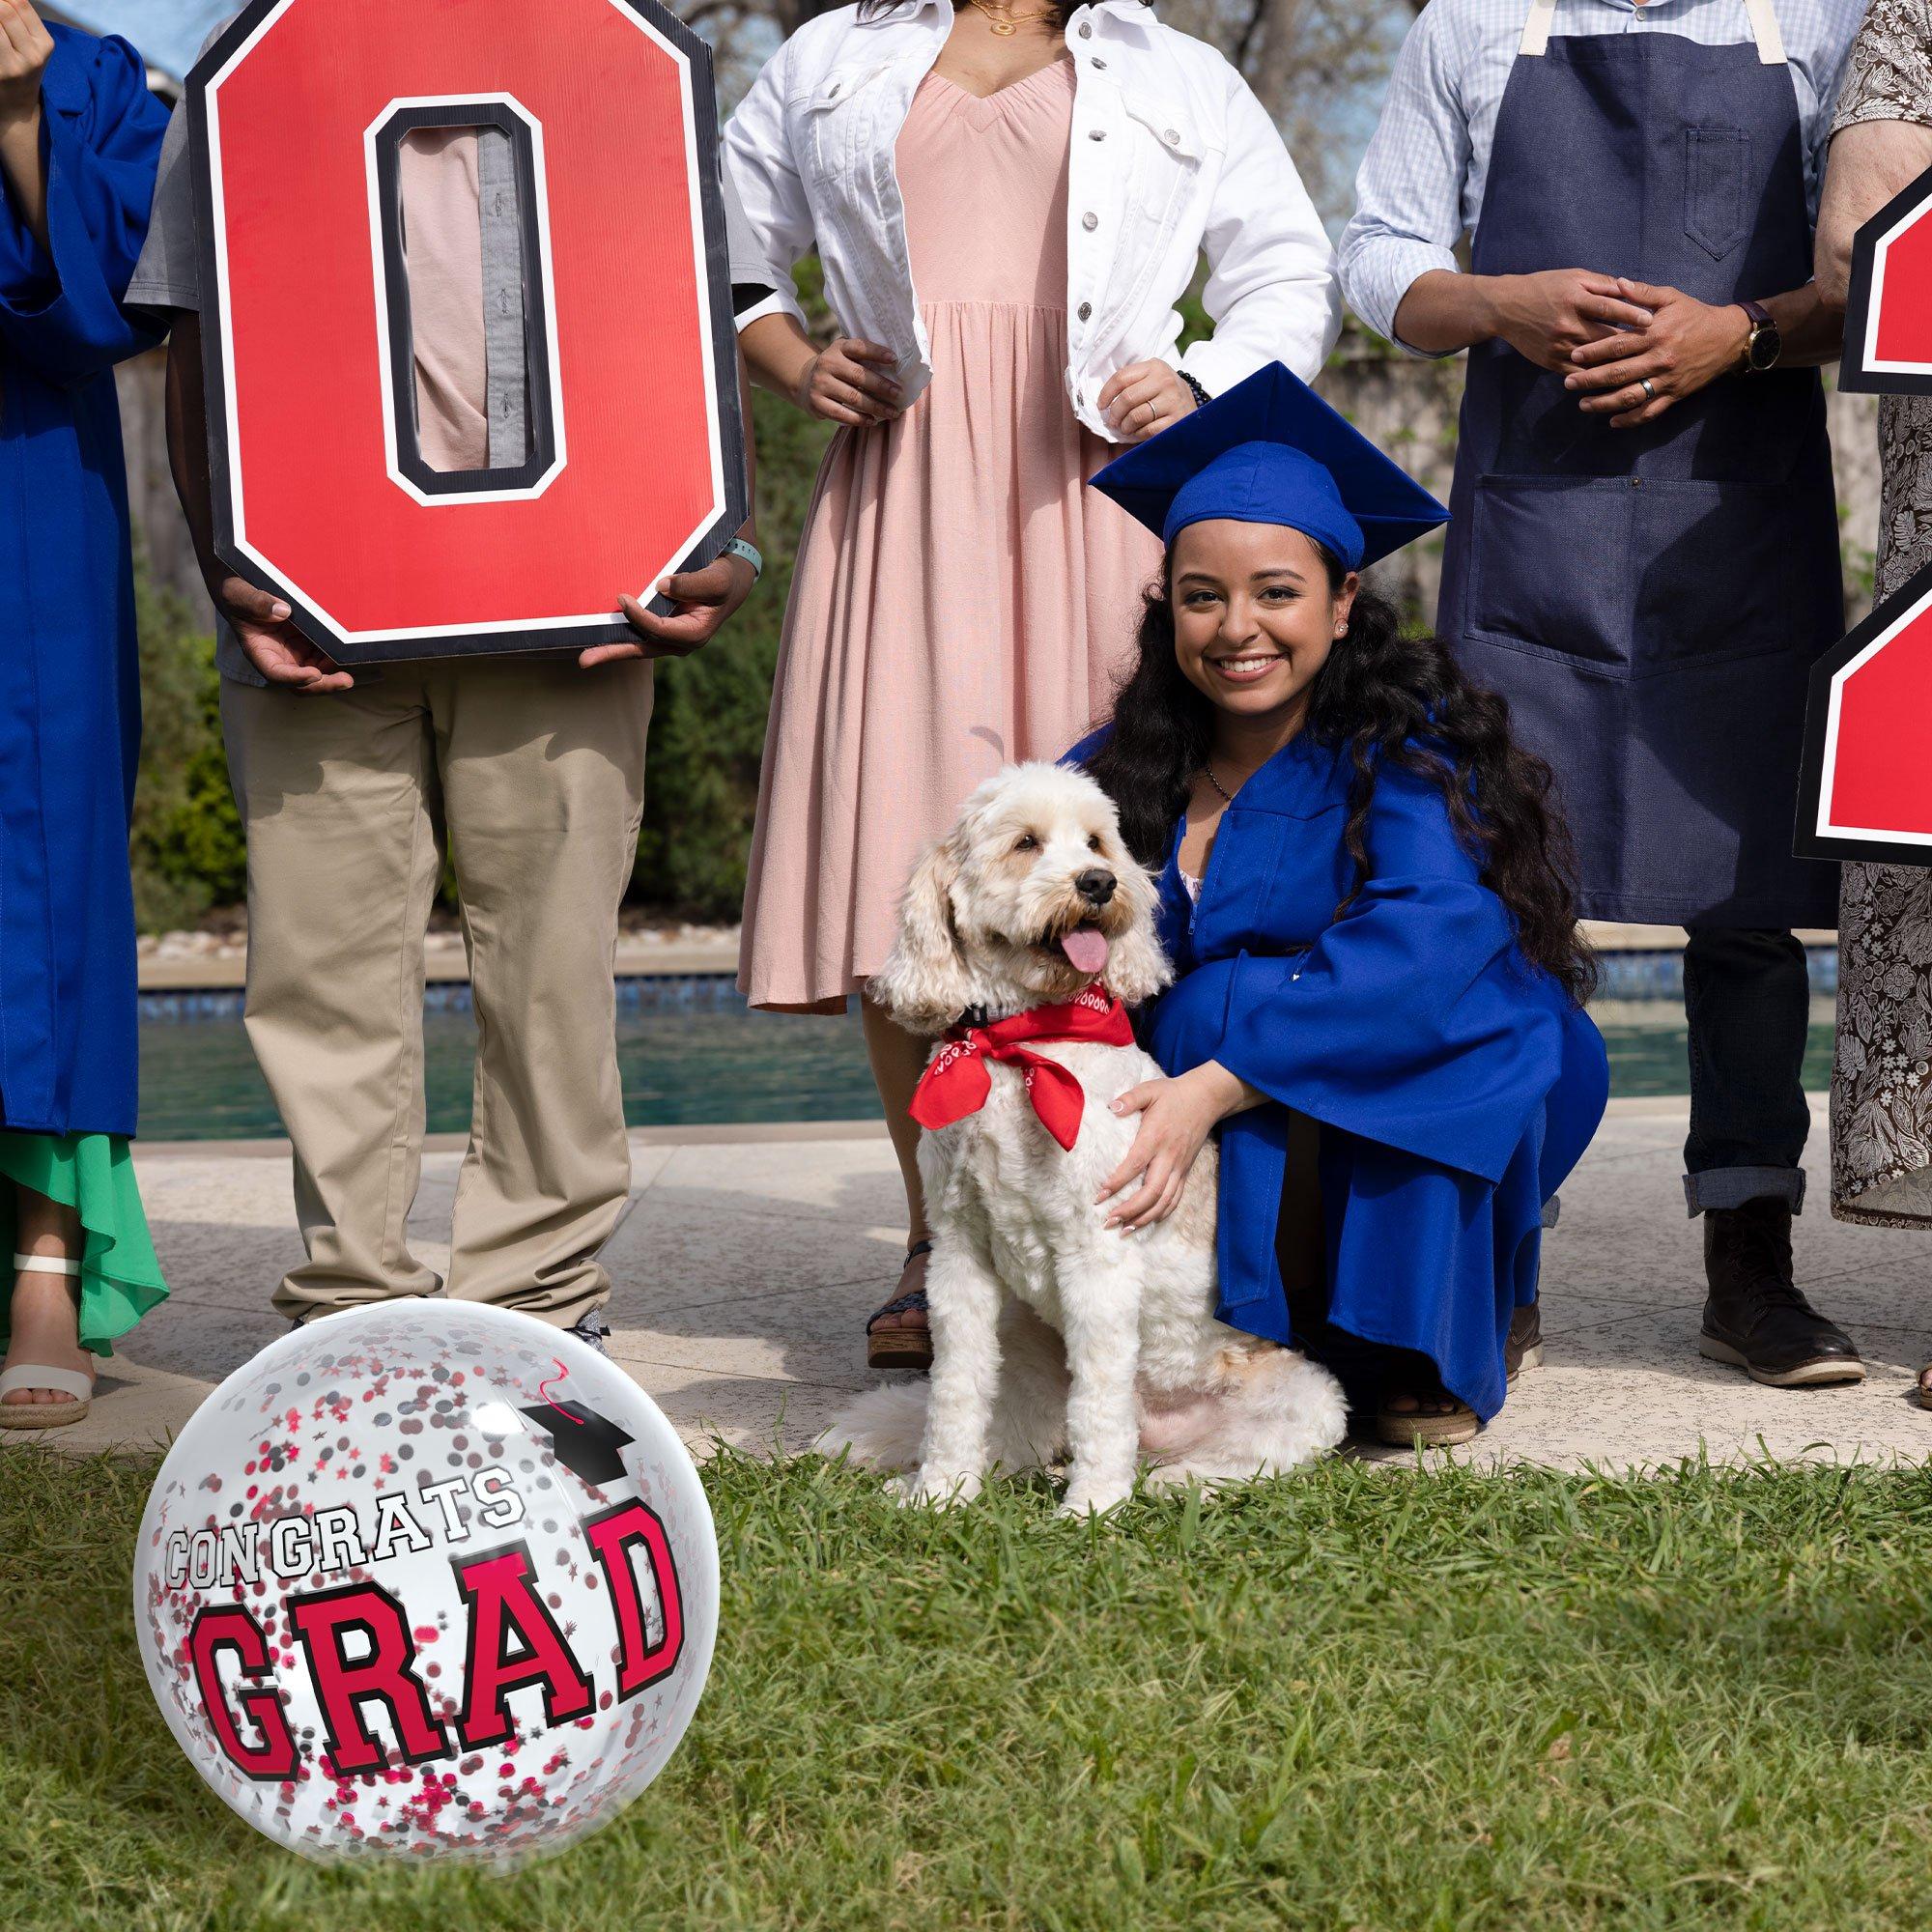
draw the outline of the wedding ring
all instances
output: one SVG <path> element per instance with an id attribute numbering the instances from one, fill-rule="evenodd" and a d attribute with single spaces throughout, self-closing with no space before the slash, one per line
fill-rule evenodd
<path id="1" fill-rule="evenodd" d="M 1656 393 L 1652 380 L 1646 377 L 1640 380 L 1639 384 L 1647 401 L 1655 401 Z"/>

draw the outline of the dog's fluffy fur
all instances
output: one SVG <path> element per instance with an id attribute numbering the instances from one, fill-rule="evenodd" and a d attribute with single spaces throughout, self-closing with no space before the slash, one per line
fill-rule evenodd
<path id="1" fill-rule="evenodd" d="M 818 1445 L 871 1466 L 917 1470 L 901 1492 L 923 1501 L 968 1500 L 994 1465 L 1014 1472 L 1068 1460 L 1067 1512 L 1105 1511 L 1130 1494 L 1140 1453 L 1151 1459 L 1153 1483 L 1239 1479 L 1290 1469 L 1336 1446 L 1345 1433 L 1345 1402 L 1332 1376 L 1298 1353 L 1236 1332 L 1214 1320 L 1216 1147 L 1205 1147 L 1171 1217 L 1132 1236 L 1107 1230 L 1095 1195 L 1131 1146 L 1139 1117 L 1116 1117 L 1109 1102 L 1160 1071 L 1139 1047 L 1034 1042 L 1079 1076 L 1087 1099 L 1075 1147 L 1065 1153 L 1033 1114 L 1018 1067 L 988 1062 L 992 1089 L 982 1109 L 922 1140 L 920 1162 L 935 1240 L 926 1279 L 935 1358 L 929 1387 L 887 1385 L 855 1402 Z M 975 1007 L 989 1020 L 1074 996 L 1096 979 L 1129 1006 L 1151 997 L 1172 975 L 1154 933 L 1155 887 L 1122 846 L 1113 804 L 1084 773 L 1037 762 L 1007 768 L 974 793 L 954 830 L 923 857 L 907 889 L 896 945 L 870 990 L 903 1027 L 936 1037 Z M 1077 926 L 1098 926 L 1109 942 L 1103 974 L 1078 971 L 1060 942 Z"/>

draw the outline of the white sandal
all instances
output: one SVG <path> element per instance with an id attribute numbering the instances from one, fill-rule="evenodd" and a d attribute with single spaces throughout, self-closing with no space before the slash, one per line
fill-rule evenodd
<path id="1" fill-rule="evenodd" d="M 54 1429 L 76 1423 L 89 1414 L 94 1378 L 88 1375 L 45 1366 L 22 1364 L 0 1373 L 0 1428 Z M 34 1272 L 78 1277 L 83 1269 L 77 1260 L 16 1254 L 12 1258 L 15 1274 Z M 45 1390 L 71 1397 L 71 1401 L 58 1404 L 8 1403 L 5 1396 L 22 1389 Z"/>

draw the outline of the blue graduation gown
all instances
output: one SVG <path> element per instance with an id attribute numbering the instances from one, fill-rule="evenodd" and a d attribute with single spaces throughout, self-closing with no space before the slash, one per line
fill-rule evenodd
<path id="1" fill-rule="evenodd" d="M 1487 1421 L 1504 1403 L 1503 1345 L 1515 1307 L 1535 1299 L 1542 1210 L 1589 1143 L 1607 1101 L 1607 1062 L 1600 1033 L 1556 980 L 1522 956 L 1508 914 L 1454 834 L 1440 792 L 1426 780 L 1385 768 L 1367 821 L 1368 876 L 1353 903 L 1335 917 L 1356 875 L 1343 842 L 1350 772 L 1346 754 L 1296 738 L 1248 781 L 1223 817 L 1196 903 L 1179 878 L 1179 826 L 1160 881 L 1162 936 L 1179 977 L 1151 1011 L 1150 1049 L 1171 1076 L 1213 1059 L 1268 1095 L 1271 1102 L 1226 1120 L 1220 1131 L 1218 1317 L 1236 1328 L 1280 1342 L 1294 1340 L 1275 1247 L 1291 1109 L 1320 1122 L 1330 1323 L 1360 1339 L 1427 1354 L 1447 1388 Z M 1103 742 L 1097 733 L 1067 755 L 1081 761 Z"/>
<path id="2" fill-rule="evenodd" d="M 136 1114 L 136 972 L 128 835 L 140 729 L 128 500 L 113 364 L 156 342 L 120 308 L 146 233 L 167 111 L 147 90 L 143 62 L 123 40 L 100 40 L 56 24 L 42 94 L 50 247 L 37 243 L 9 193 L 0 192 L 0 1125 L 22 1131 L 133 1133 Z"/>

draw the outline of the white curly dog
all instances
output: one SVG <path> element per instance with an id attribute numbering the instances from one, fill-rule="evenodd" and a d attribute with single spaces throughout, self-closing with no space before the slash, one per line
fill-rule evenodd
<path id="1" fill-rule="evenodd" d="M 929 1386 L 885 1385 L 862 1397 L 833 1423 L 816 1446 L 870 1466 L 916 1471 L 899 1493 L 928 1502 L 970 1500 L 993 1467 L 1014 1472 L 1069 1462 L 1065 1513 L 1104 1512 L 1129 1496 L 1142 1454 L 1153 1484 L 1210 1483 L 1285 1471 L 1334 1448 L 1345 1435 L 1346 1405 L 1335 1378 L 1299 1353 L 1242 1334 L 1215 1321 L 1216 1146 L 1204 1147 L 1173 1215 L 1129 1236 L 1106 1229 L 1098 1190 L 1129 1151 L 1136 1124 L 1111 1112 L 1110 1101 L 1161 1071 L 1137 1044 L 1030 1040 L 1028 1049 L 1069 1069 L 1085 1094 L 1076 1135 L 1065 1151 L 1037 1113 L 1023 1065 L 986 1060 L 991 1086 L 979 1109 L 922 1138 L 920 1163 L 935 1241 L 927 1277 L 934 1357 Z M 1100 988 L 1131 1007 L 1152 996 L 1172 976 L 1154 932 L 1155 886 L 1123 846 L 1113 803 L 1085 773 L 1041 762 L 1010 766 L 979 787 L 953 830 L 922 857 L 906 891 L 895 947 L 870 990 L 901 1026 L 925 1037 L 945 1036 L 967 1014 L 980 1026 Z"/>

